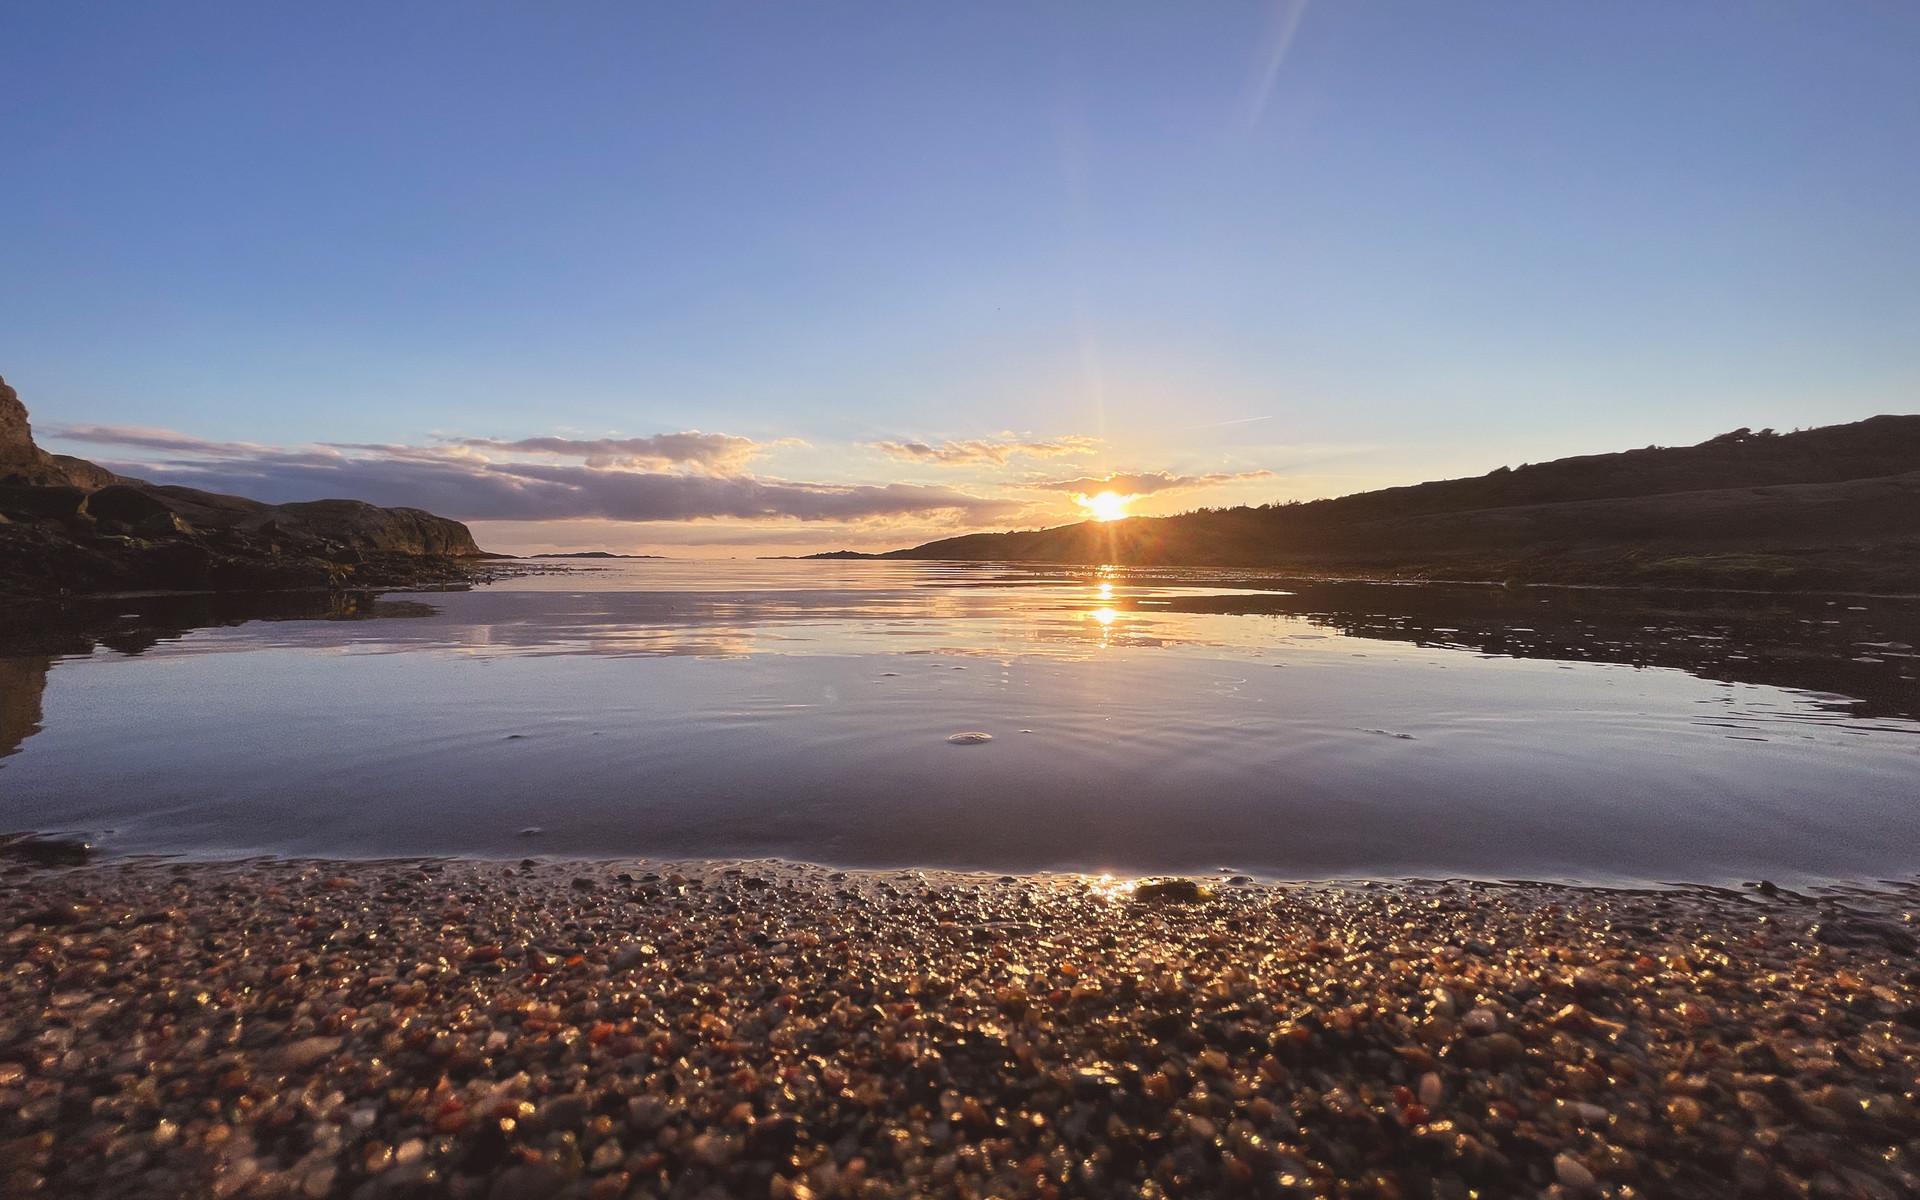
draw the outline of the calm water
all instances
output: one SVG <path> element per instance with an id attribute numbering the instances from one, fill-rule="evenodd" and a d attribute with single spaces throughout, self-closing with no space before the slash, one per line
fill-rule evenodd
<path id="1" fill-rule="evenodd" d="M 1433 875 L 1671 881 L 1911 877 L 1920 863 L 1920 606 L 1904 601 L 1304 584 L 1196 574 L 1170 577 L 907 563 L 637 562 L 516 579 L 477 590 L 331 602 L 309 597 L 124 600 L 6 620 L 0 650 L 0 829 L 85 831 L 110 850 L 208 853 L 787 856 L 842 864 L 1146 870 L 1235 870 L 1288 877 Z"/>

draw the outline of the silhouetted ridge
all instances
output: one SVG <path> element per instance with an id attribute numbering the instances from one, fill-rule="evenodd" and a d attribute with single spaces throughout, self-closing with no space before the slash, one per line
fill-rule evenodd
<path id="1" fill-rule="evenodd" d="M 1889 476 L 1920 469 L 1920 415 L 1880 415 L 1859 422 L 1782 434 L 1741 429 L 1687 447 L 1651 447 L 1614 453 L 1577 456 L 1511 468 L 1502 467 L 1482 476 L 1402 486 L 1294 506 L 1336 512 L 1345 517 L 1369 518 L 1761 486 L 1844 481 Z"/>
<path id="2" fill-rule="evenodd" d="M 1309 502 L 1199 511 L 1175 516 L 950 538 L 883 556 L 897 558 L 1263 567 L 1428 577 L 1721 584 L 1760 587 L 1835 586 L 1920 589 L 1920 415 L 1890 416 L 1785 434 L 1741 429 L 1696 445 L 1581 456 L 1494 470 L 1483 476 L 1432 482 Z"/>

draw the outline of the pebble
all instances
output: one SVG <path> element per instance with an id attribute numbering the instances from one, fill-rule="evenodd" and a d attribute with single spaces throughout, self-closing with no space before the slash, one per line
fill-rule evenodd
<path id="1" fill-rule="evenodd" d="M 1593 1188 L 1596 1182 L 1594 1175 L 1585 1165 L 1571 1155 L 1563 1152 L 1557 1155 L 1554 1160 L 1555 1177 L 1563 1186 L 1579 1191 L 1583 1191 Z"/>
<path id="2" fill-rule="evenodd" d="M 1484 1007 L 1471 1010 L 1460 1019 L 1460 1026 L 1466 1033 L 1482 1036 L 1493 1034 L 1499 1029 L 1500 1021 L 1499 1015 L 1492 1010 Z"/>
<path id="3" fill-rule="evenodd" d="M 311 1037 L 287 1044 L 280 1052 L 281 1065 L 288 1069 L 297 1071 L 307 1069 L 336 1053 L 344 1040 L 339 1037 Z"/>
<path id="4" fill-rule="evenodd" d="M 1920 1195 L 1920 1044 L 1911 961 L 1886 937 L 1831 940 L 1839 906 L 1675 890 L 1655 894 L 1479 884 L 1286 885 L 897 872 L 832 871 L 775 862 L 659 867 L 533 863 L 94 863 L 40 872 L 0 896 L 0 1194 L 110 1198 L 192 1196 L 378 1200 L 676 1200 L 1026 1196 L 1661 1197 Z M 1910 926 L 1920 886 L 1845 895 L 1851 926 Z"/>
<path id="5" fill-rule="evenodd" d="M 1421 1104 L 1430 1110 L 1438 1106 L 1444 1094 L 1444 1085 L 1439 1075 L 1433 1072 L 1428 1072 L 1420 1077 L 1418 1095 Z"/>

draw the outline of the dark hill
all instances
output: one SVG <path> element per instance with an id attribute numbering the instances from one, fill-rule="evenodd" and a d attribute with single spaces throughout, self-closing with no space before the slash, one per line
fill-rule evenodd
<path id="1" fill-rule="evenodd" d="M 1583 456 L 1448 480 L 1321 500 L 945 539 L 885 556 L 899 558 L 1248 567 L 1409 577 L 1780 587 L 1851 587 L 1920 590 L 1920 416 L 1878 416 L 1865 421 L 1786 434 L 1740 430 L 1694 446 Z"/>

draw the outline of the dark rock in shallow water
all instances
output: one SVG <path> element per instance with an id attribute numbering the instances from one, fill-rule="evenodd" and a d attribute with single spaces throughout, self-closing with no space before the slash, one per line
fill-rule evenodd
<path id="1" fill-rule="evenodd" d="M 1194 903 L 1212 899 L 1215 893 L 1212 888 L 1193 880 L 1183 879 L 1145 880 L 1135 887 L 1132 894 L 1134 899 L 1143 902 Z"/>
<path id="2" fill-rule="evenodd" d="M 19 922 L 19 927 L 28 927 L 35 926 L 45 928 L 68 926 L 78 924 L 82 916 L 81 912 L 75 905 L 63 903 L 53 905 L 27 913 Z"/>
<path id="3" fill-rule="evenodd" d="M 93 851 L 91 844 L 81 838 L 32 834 L 0 834 L 0 857 L 13 858 L 44 866 L 81 865 L 88 861 Z"/>

